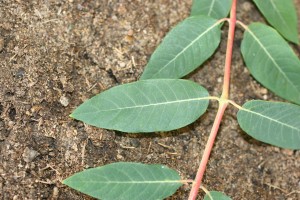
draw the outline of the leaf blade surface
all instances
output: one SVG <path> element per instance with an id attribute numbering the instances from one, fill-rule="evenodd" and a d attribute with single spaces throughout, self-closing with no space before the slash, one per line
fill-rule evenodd
<path id="1" fill-rule="evenodd" d="M 254 0 L 254 2 L 270 24 L 288 40 L 297 44 L 299 44 L 298 31 L 297 15 L 295 5 L 293 4 L 293 0 L 283 0 L 285 1 L 279 0 Z"/>
<path id="2" fill-rule="evenodd" d="M 170 78 L 180 78 L 191 72 L 199 66 L 214 53 L 220 42 L 221 33 L 219 25 L 216 20 L 205 16 L 194 16 L 186 19 L 170 31 L 163 40 L 162 42 L 154 52 L 151 57 L 140 79 L 143 80 L 147 79 Z"/>
<path id="3" fill-rule="evenodd" d="M 293 51 L 280 35 L 272 28 L 259 23 L 254 23 L 249 26 L 244 35 L 241 46 L 241 51 L 247 67 L 256 80 L 257 80 L 269 89 L 279 96 L 296 103 L 300 105 L 300 61 Z"/>
<path id="4" fill-rule="evenodd" d="M 179 128 L 187 125 L 191 123 L 204 113 L 208 105 L 208 92 L 201 86 L 191 81 L 178 79 L 150 79 L 117 86 L 103 92 L 80 105 L 70 116 L 74 118 L 94 126 L 108 129 L 112 129 L 127 132 L 144 132 L 167 131 Z"/>
<path id="5" fill-rule="evenodd" d="M 232 199 L 221 192 L 215 191 L 209 191 L 209 194 L 206 194 L 204 198 L 204 200 L 230 200 Z"/>
<path id="6" fill-rule="evenodd" d="M 193 0 L 192 8 L 191 12 L 191 16 L 200 15 L 202 15 L 214 18 L 215 19 L 220 19 L 225 17 L 228 16 L 231 7 L 232 1 L 233 0 Z"/>
<path id="7" fill-rule="evenodd" d="M 296 149 L 300 149 L 300 106 L 288 103 L 276 102 L 271 102 L 256 100 L 247 102 L 243 105 L 243 109 L 240 109 L 237 116 L 238 122 L 243 130 L 251 136 L 260 141 L 270 144 L 278 146 L 283 148 Z"/>
<path id="8" fill-rule="evenodd" d="M 139 163 L 130 163 L 120 162 L 118 163 L 114 163 L 100 167 L 89 169 L 75 174 L 63 181 L 63 183 L 81 192 L 96 198 L 106 200 L 113 200 L 117 199 L 124 200 L 134 200 L 147 199 L 152 200 L 163 199 L 171 195 L 182 185 L 180 176 L 177 172 L 163 165 L 147 165 Z"/>

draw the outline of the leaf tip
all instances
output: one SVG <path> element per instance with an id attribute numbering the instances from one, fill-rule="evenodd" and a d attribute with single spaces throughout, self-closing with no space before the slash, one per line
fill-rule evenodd
<path id="1" fill-rule="evenodd" d="M 61 183 L 65 185 L 68 185 L 68 179 L 70 178 L 67 178 L 61 181 Z"/>

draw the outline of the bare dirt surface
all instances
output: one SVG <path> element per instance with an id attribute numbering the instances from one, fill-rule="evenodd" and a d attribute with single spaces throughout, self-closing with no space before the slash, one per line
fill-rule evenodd
<path id="1" fill-rule="evenodd" d="M 61 184 L 62 180 L 74 173 L 89 168 L 120 161 L 132 161 L 146 163 L 161 163 L 178 170 L 184 179 L 194 178 L 217 108 L 216 102 L 212 102 L 206 114 L 190 126 L 172 132 L 160 134 L 126 134 L 92 127 L 71 119 L 68 115 L 86 99 L 113 86 L 137 80 L 141 74 L 150 56 L 165 34 L 176 24 L 189 15 L 191 1 L 169 0 L 153 0 L 149 1 L 135 0 L 96 0 L 69 0 L 62 1 L 48 0 L 44 1 L 34 0 L 0 0 L 0 161 L 0 200 L 35 199 L 70 199 L 75 200 L 91 198 Z M 207 189 L 222 191 L 234 199 L 269 200 L 300 200 L 300 152 L 281 149 L 256 141 L 245 134 L 239 127 L 236 121 L 236 109 L 230 107 L 227 111 L 211 156 L 203 184 Z M 239 28 L 236 32 L 235 50 L 233 56 L 231 98 L 239 104 L 251 99 L 281 100 L 255 81 L 244 66 L 239 50 L 243 31 Z M 220 95 L 225 54 L 227 26 L 223 30 L 223 41 L 214 56 L 202 67 L 187 77 L 206 87 L 211 95 Z M 251 0 L 239 0 L 238 18 L 248 24 L 253 21 L 264 21 Z M 171 199 L 187 199 L 190 186 L 182 186 Z M 296 0 L 298 14 L 300 18 L 300 1 Z M 294 46 L 297 54 L 299 55 L 299 47 Z M 203 197 L 202 191 L 199 200 Z"/>

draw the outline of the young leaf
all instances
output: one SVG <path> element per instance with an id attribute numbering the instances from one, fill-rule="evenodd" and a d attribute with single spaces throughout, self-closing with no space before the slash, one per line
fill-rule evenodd
<path id="1" fill-rule="evenodd" d="M 270 24 L 288 40 L 297 44 L 299 44 L 297 18 L 296 10 L 292 0 L 254 0 L 254 2 Z"/>
<path id="2" fill-rule="evenodd" d="M 70 116 L 88 124 L 103 128 L 118 130 L 126 132 L 144 132 L 167 131 L 179 128 L 188 125 L 194 121 L 206 111 L 208 104 L 208 91 L 201 86 L 191 81 L 178 79 L 150 79 L 117 86 L 110 89 L 94 97 L 80 105 Z"/>
<path id="3" fill-rule="evenodd" d="M 251 101 L 244 104 L 242 109 L 240 109 L 237 116 L 238 122 L 243 130 L 250 135 L 256 139 L 260 141 L 284 148 L 293 149 L 300 149 L 300 106 L 292 104 L 279 102 L 269 102 L 265 101 L 255 100 L 256 101 Z"/>
<path id="4" fill-rule="evenodd" d="M 249 26 L 244 35 L 241 46 L 241 50 L 246 64 L 253 76 L 261 83 L 276 94 L 295 103 L 300 104 L 300 61 L 293 51 L 281 36 L 272 28 L 259 23 L 254 23 Z"/>
<path id="5" fill-rule="evenodd" d="M 203 15 L 217 19 L 221 19 L 222 18 L 227 17 L 228 14 L 230 10 L 232 2 L 232 0 L 193 0 L 192 8 L 191 12 L 191 16 L 199 15 Z"/>
<path id="6" fill-rule="evenodd" d="M 179 174 L 175 171 L 163 165 L 147 165 L 139 163 L 129 163 L 121 162 L 111 164 L 96 168 L 89 169 L 78 173 L 64 180 L 63 183 L 81 192 L 96 198 L 104 200 L 142 200 L 140 199 L 154 200 L 163 199 L 173 194 L 182 185 Z"/>
<path id="7" fill-rule="evenodd" d="M 194 16 L 186 19 L 169 32 L 162 42 L 155 51 L 151 57 L 140 79 L 172 78 L 180 78 L 186 75 L 195 69 L 213 54 L 220 42 L 221 33 L 219 23 L 214 19 L 204 16 Z"/>
<path id="8" fill-rule="evenodd" d="M 207 193 L 204 198 L 204 200 L 231 200 L 231 198 L 227 196 L 220 192 L 216 191 L 210 191 L 208 195 Z"/>

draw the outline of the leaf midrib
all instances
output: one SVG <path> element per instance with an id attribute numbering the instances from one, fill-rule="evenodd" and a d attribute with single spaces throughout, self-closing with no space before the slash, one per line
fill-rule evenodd
<path id="1" fill-rule="evenodd" d="M 170 180 L 166 181 L 81 181 L 85 183 L 89 183 L 106 184 L 159 184 L 164 183 L 162 184 L 169 183 L 178 183 L 182 184 L 180 180 Z"/>
<path id="2" fill-rule="evenodd" d="M 211 13 L 213 10 L 214 5 L 216 0 L 212 0 L 212 1 L 211 5 L 209 9 L 208 16 L 212 17 L 211 16 Z"/>
<path id="3" fill-rule="evenodd" d="M 246 108 L 242 107 L 241 109 L 240 107 L 240 110 L 254 114 L 267 119 L 271 121 L 275 122 L 282 125 L 295 130 L 299 132 L 300 132 L 300 128 L 295 127 L 288 124 L 282 122 L 278 120 L 274 119 L 262 114 L 263 113 L 256 112 Z"/>
<path id="4" fill-rule="evenodd" d="M 195 39 L 193 40 L 181 51 L 172 59 L 166 64 L 158 71 L 151 76 L 154 77 L 155 77 L 155 75 L 160 73 L 163 70 L 171 63 L 175 60 L 188 49 L 196 42 L 199 40 L 206 34 L 210 31 L 216 26 L 220 23 L 218 21 L 215 23 L 209 28 L 201 34 Z"/>
<path id="5" fill-rule="evenodd" d="M 274 2 L 274 0 L 270 0 L 270 2 L 273 7 L 275 11 L 279 16 L 280 19 L 284 24 L 287 29 L 290 29 L 288 25 L 282 16 L 277 8 L 277 7 Z"/>
<path id="6" fill-rule="evenodd" d="M 273 63 L 275 66 L 284 77 L 291 85 L 293 88 L 294 86 L 294 90 L 295 88 L 297 92 L 298 90 L 298 89 L 291 81 L 282 70 L 275 60 L 264 46 L 256 36 L 250 29 L 247 29 L 247 30 L 253 37 L 256 42 L 257 40 L 257 42 L 267 55 Z"/>
<path id="7" fill-rule="evenodd" d="M 99 110 L 95 112 L 96 111 L 92 111 L 92 113 L 103 112 L 115 111 L 120 110 L 130 109 L 141 108 L 153 106 L 157 106 L 173 104 L 177 103 L 190 102 L 195 101 L 208 100 L 211 98 L 209 97 L 200 97 L 202 98 L 197 98 L 185 99 L 181 100 L 171 101 L 156 103 L 152 103 L 141 105 L 129 106 L 116 108 L 104 110 Z M 83 114 L 89 113 L 91 112 L 86 112 Z"/>

